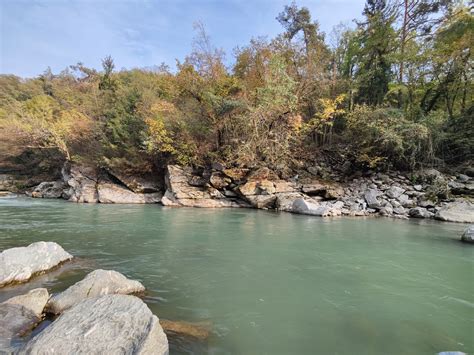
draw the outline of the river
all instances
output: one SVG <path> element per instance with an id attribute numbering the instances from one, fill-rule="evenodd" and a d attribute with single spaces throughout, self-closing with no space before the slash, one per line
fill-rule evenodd
<path id="1" fill-rule="evenodd" d="M 91 205 L 22 198 L 0 198 L 0 250 L 43 240 L 57 242 L 80 260 L 70 266 L 36 278 L 30 284 L 0 289 L 0 300 L 41 285 L 56 293 L 78 280 L 94 268 L 113 269 L 142 282 L 148 288 L 145 301 L 154 313 L 165 319 L 212 323 L 212 333 L 207 342 L 199 343 L 175 337 L 170 339 L 171 353 L 252 354 L 433 354 L 442 351 L 474 352 L 474 279 L 473 246 L 458 242 L 465 225 L 421 220 L 398 220 L 386 218 L 322 218 L 244 209 L 212 209 L 165 208 L 154 205 Z"/>

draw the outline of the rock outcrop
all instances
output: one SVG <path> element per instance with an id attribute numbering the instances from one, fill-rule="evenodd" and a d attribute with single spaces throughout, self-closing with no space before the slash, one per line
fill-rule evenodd
<path id="1" fill-rule="evenodd" d="M 134 296 L 124 295 L 105 295 L 99 297 L 89 298 L 79 303 L 64 313 L 50 325 L 32 339 L 20 350 L 18 354 L 138 354 L 142 355 L 155 354 L 168 354 L 169 350 L 167 338 L 160 324 L 158 319 L 140 299 Z"/>
<path id="2" fill-rule="evenodd" d="M 51 182 L 43 182 L 34 189 L 31 195 L 33 197 L 56 198 L 61 197 L 72 202 L 89 203 L 114 203 L 133 204 L 156 203 L 161 201 L 162 194 L 158 189 L 158 185 L 153 183 L 148 183 L 142 180 L 116 174 L 112 175 L 104 170 L 100 171 L 97 169 L 90 167 L 66 163 L 62 170 L 63 181 Z"/>
<path id="3" fill-rule="evenodd" d="M 160 192 L 148 193 L 136 193 L 122 186 L 108 182 L 99 182 L 97 185 L 98 202 L 103 203 L 135 204 L 154 203 L 158 203 L 161 201 L 162 195 Z"/>
<path id="4" fill-rule="evenodd" d="M 127 278 L 119 272 L 99 269 L 90 273 L 82 280 L 60 293 L 52 296 L 47 305 L 47 311 L 54 314 L 59 314 L 85 299 L 108 294 L 131 294 L 141 292 L 146 289 L 140 282 L 133 280 Z"/>
<path id="5" fill-rule="evenodd" d="M 83 166 L 74 165 L 70 166 L 65 165 L 62 172 L 64 180 L 69 187 L 64 191 L 64 198 L 72 202 L 91 203 L 95 203 L 99 202 L 97 189 L 98 177 L 97 171 L 95 169 Z"/>
<path id="6" fill-rule="evenodd" d="M 64 189 L 66 188 L 66 184 L 60 180 L 59 181 L 47 182 L 43 182 L 38 185 L 34 189 L 31 193 L 31 196 L 37 198 L 46 198 L 57 199 L 62 197 Z"/>
<path id="7" fill-rule="evenodd" d="M 463 242 L 470 243 L 474 243 L 474 225 L 470 225 L 464 232 L 462 235 L 461 239 Z"/>
<path id="8" fill-rule="evenodd" d="M 53 242 L 35 242 L 26 247 L 20 247 L 4 250 L 0 255 L 0 287 L 13 282 L 23 282 L 27 281 L 34 275 L 48 270 L 56 266 L 65 261 L 72 259 L 73 256 L 68 253 L 59 245 Z"/>
<path id="9" fill-rule="evenodd" d="M 163 205 L 168 206 L 177 207 L 181 206 L 214 208 L 225 207 L 240 207 L 243 205 L 236 199 L 227 197 L 218 190 L 207 183 L 207 179 L 192 173 L 192 168 L 185 168 L 174 165 L 169 165 L 167 169 L 167 173 L 165 178 L 165 182 L 167 189 L 161 201 Z"/>
<path id="10" fill-rule="evenodd" d="M 443 207 L 436 213 L 435 218 L 443 221 L 465 223 L 474 223 L 474 204 L 467 200 L 459 200 L 448 204 Z"/>

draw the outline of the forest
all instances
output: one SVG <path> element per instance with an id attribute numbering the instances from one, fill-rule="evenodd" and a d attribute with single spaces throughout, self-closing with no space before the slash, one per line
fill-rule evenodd
<path id="1" fill-rule="evenodd" d="M 282 33 L 274 38 L 257 38 L 227 54 L 213 44 L 202 23 L 196 23 L 193 50 L 184 60 L 176 62 L 176 71 L 164 64 L 150 68 L 118 69 L 110 55 L 102 60 L 103 69 L 99 71 L 78 63 L 54 74 L 49 68 L 35 78 L 24 79 L 11 75 L 0 75 L 0 135 L 2 155 L 11 155 L 27 150 L 34 152 L 49 151 L 62 159 L 132 171 L 148 171 L 168 163 L 197 166 L 220 162 L 230 166 L 268 166 L 276 170 L 331 156 L 348 163 L 347 169 L 411 170 L 429 166 L 445 169 L 455 166 L 472 164 L 474 148 L 473 62 L 471 55 L 474 39 L 474 19 L 469 4 L 453 0 L 367 0 L 360 20 L 350 25 L 338 25 L 328 35 L 322 32 L 309 10 L 294 3 L 285 6 L 275 19 L 281 24 Z"/>

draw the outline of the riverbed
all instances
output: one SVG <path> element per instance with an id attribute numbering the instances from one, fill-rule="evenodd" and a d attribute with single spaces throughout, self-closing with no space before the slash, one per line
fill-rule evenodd
<path id="1" fill-rule="evenodd" d="M 246 209 L 212 209 L 166 208 L 155 205 L 124 205 L 78 204 L 63 201 L 0 197 L 0 250 L 42 240 L 55 241 L 79 259 L 69 266 L 37 278 L 25 285 L 0 289 L 0 301 L 35 287 L 45 287 L 54 292 L 62 290 L 96 268 L 113 269 L 142 282 L 147 288 L 145 302 L 160 318 L 212 324 L 212 334 L 206 342 L 196 342 L 170 337 L 171 354 L 190 353 L 234 354 L 433 354 L 442 351 L 474 352 L 474 280 L 473 247 L 458 241 L 466 225 L 422 220 L 399 220 L 387 218 L 322 218 Z"/>

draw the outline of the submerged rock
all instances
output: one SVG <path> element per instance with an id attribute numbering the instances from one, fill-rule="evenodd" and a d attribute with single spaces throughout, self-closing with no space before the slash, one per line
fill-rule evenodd
<path id="1" fill-rule="evenodd" d="M 466 200 L 460 200 L 450 203 L 443 207 L 436 213 L 435 218 L 444 221 L 466 223 L 474 223 L 474 204 Z"/>
<path id="2" fill-rule="evenodd" d="M 74 257 L 68 253 L 59 245 L 53 242 L 35 242 L 26 247 L 20 247 L 8 249 L 0 253 L 0 287 L 12 282 L 24 282 L 30 279 L 34 274 L 46 271 L 56 266 L 65 261 L 72 259 Z"/>
<path id="3" fill-rule="evenodd" d="M 139 354 L 143 355 L 152 354 L 168 354 L 168 340 L 157 318 L 139 298 L 126 295 L 105 295 L 84 300 L 70 309 L 28 342 L 18 353 L 23 354 Z"/>
<path id="4" fill-rule="evenodd" d="M 470 225 L 464 232 L 462 235 L 461 240 L 464 242 L 470 243 L 474 243 L 474 225 Z"/>
<path id="5" fill-rule="evenodd" d="M 58 314 L 62 313 L 66 309 L 70 308 L 84 299 L 109 294 L 129 294 L 141 292 L 146 289 L 140 282 L 133 280 L 127 278 L 119 272 L 98 269 L 90 273 L 82 280 L 78 282 L 64 291 L 51 297 L 47 305 L 47 311 L 51 313 Z"/>
<path id="6" fill-rule="evenodd" d="M 202 340 L 204 340 L 208 338 L 210 334 L 210 327 L 211 327 L 209 323 L 193 323 L 181 321 L 176 321 L 164 320 L 160 320 L 160 324 L 165 332 L 170 332 L 182 335 L 189 336 Z"/>

